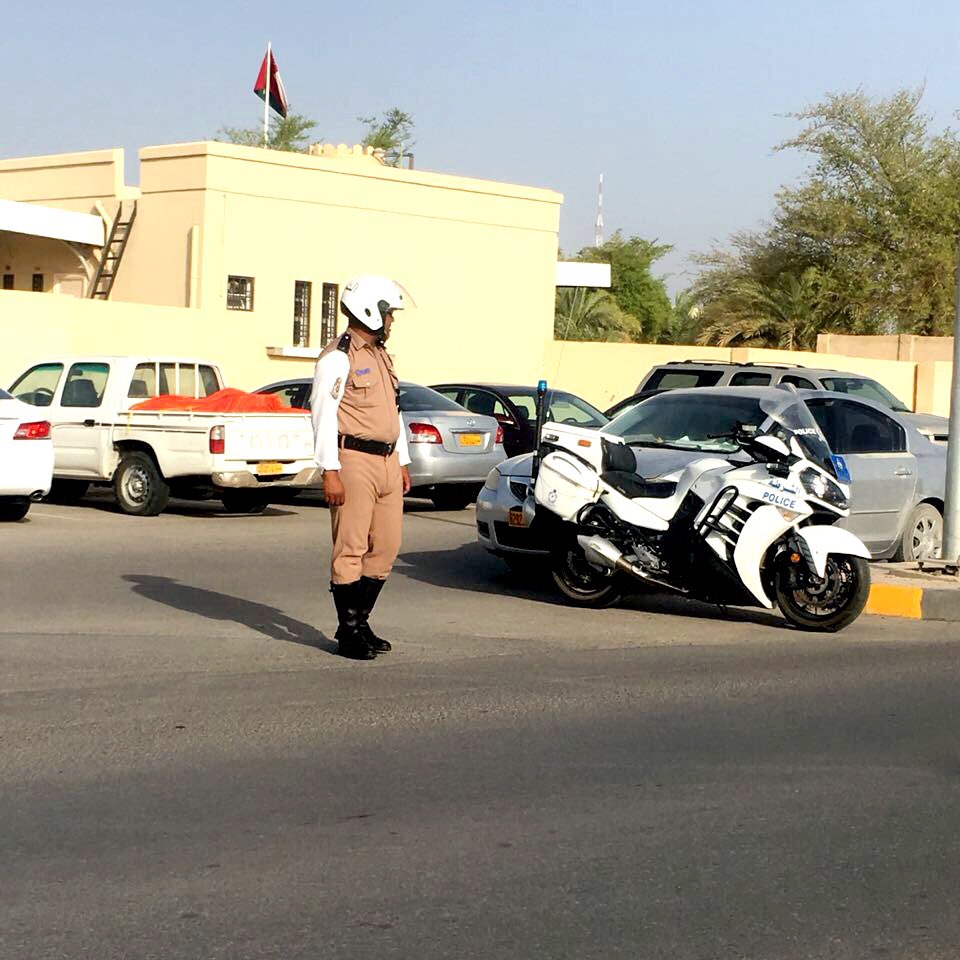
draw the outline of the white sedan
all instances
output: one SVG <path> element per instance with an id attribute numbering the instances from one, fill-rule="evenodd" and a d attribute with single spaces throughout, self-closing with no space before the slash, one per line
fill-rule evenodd
<path id="1" fill-rule="evenodd" d="M 37 419 L 37 409 L 13 398 L 0 388 L 0 521 L 18 521 L 27 514 L 31 502 L 39 499 L 49 492 L 52 481 L 54 454 L 49 421 Z"/>

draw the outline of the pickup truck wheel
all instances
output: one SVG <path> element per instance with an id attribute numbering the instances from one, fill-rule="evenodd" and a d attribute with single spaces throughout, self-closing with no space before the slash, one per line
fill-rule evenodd
<path id="1" fill-rule="evenodd" d="M 154 516 L 160 513 L 167 505 L 170 495 L 170 489 L 152 458 L 148 454 L 138 451 L 132 451 L 123 454 L 114 478 L 114 487 L 117 502 L 122 512 L 130 515 L 143 516 Z"/>
<path id="2" fill-rule="evenodd" d="M 219 495 L 226 511 L 230 513 L 247 514 L 253 515 L 263 513 L 267 507 L 267 500 L 262 494 L 241 490 L 225 490 Z"/>

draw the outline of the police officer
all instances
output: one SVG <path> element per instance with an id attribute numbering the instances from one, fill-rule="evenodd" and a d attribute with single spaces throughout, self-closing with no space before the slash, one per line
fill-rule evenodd
<path id="1" fill-rule="evenodd" d="M 406 435 L 398 409 L 398 379 L 384 345 L 390 333 L 394 313 L 404 308 L 411 299 L 399 285 L 385 277 L 369 275 L 356 278 L 344 287 L 339 306 L 348 321 L 347 333 L 324 349 L 317 362 L 311 397 L 316 463 L 322 471 L 325 497 L 330 508 L 333 541 L 331 587 L 338 617 L 338 653 L 351 659 L 368 660 L 391 649 L 390 643 L 374 634 L 367 621 L 400 549 L 403 497 L 410 489 Z"/>

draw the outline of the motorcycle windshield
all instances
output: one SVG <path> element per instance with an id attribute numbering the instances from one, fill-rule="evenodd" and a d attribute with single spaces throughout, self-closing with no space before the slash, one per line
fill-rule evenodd
<path id="1" fill-rule="evenodd" d="M 763 431 L 777 435 L 785 432 L 790 436 L 780 436 L 789 443 L 789 437 L 794 437 L 808 459 L 835 475 L 832 453 L 817 423 L 806 404 L 794 396 L 788 396 L 783 399 L 764 398 L 760 402 L 761 409 L 780 429 L 773 428 Z"/>

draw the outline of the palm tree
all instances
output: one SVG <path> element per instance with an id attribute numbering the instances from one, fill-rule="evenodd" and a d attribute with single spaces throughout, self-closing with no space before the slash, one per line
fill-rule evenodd
<path id="1" fill-rule="evenodd" d="M 703 309 L 696 294 L 690 290 L 682 290 L 675 295 L 667 323 L 661 330 L 657 342 L 676 345 L 687 345 L 696 342 L 698 332 L 703 322 Z"/>
<path id="2" fill-rule="evenodd" d="M 580 287 L 566 287 L 558 289 L 556 297 L 555 322 L 555 338 L 564 340 L 627 341 L 635 339 L 640 333 L 639 324 L 634 318 L 622 312 L 611 295 L 607 291 Z"/>
<path id="3" fill-rule="evenodd" d="M 831 317 L 831 308 L 822 291 L 822 279 L 817 267 L 809 267 L 798 274 L 784 270 L 772 283 L 765 283 L 753 277 L 743 276 L 731 279 L 717 298 L 708 304 L 705 310 L 705 323 L 698 342 L 722 346 L 774 346 L 784 349 L 815 349 L 817 333 L 822 331 Z"/>

